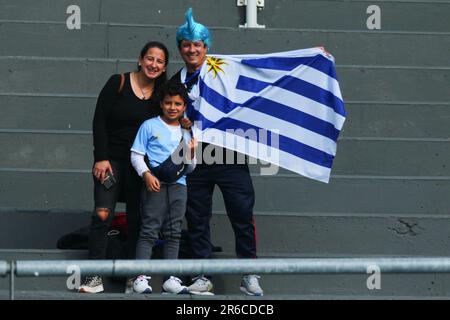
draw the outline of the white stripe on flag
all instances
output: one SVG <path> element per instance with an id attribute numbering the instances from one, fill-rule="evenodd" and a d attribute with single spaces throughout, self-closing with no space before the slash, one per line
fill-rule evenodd
<path id="1" fill-rule="evenodd" d="M 228 114 L 223 113 L 212 106 L 206 101 L 202 99 L 203 108 L 202 109 L 202 115 L 207 119 L 213 122 L 216 122 L 225 117 L 237 120 L 274 132 L 275 128 L 282 135 L 332 155 L 336 155 L 336 143 L 332 140 L 319 134 L 304 128 L 272 116 L 247 108 L 238 107 Z"/>
<path id="2" fill-rule="evenodd" d="M 281 167 L 305 176 L 323 182 L 328 183 L 331 169 L 313 163 L 285 152 L 243 137 L 235 135 L 229 132 L 224 132 L 214 129 L 208 129 L 202 136 L 202 141 L 224 147 L 242 153 L 247 154 L 252 157 L 275 164 Z M 221 138 L 217 139 L 217 137 L 225 137 Z M 229 142 L 233 140 L 233 144 Z"/>

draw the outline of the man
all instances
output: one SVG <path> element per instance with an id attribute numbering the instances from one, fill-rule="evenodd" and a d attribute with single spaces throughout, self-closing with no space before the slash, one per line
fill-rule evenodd
<path id="1" fill-rule="evenodd" d="M 211 165 L 199 160 L 196 170 L 187 177 L 188 198 L 186 216 L 188 228 L 188 237 L 191 248 L 192 259 L 207 259 L 211 257 L 212 248 L 210 236 L 210 220 L 212 216 L 212 198 L 215 185 L 219 187 L 223 195 L 227 214 L 234 230 L 236 254 L 238 258 L 256 258 L 256 234 L 253 216 L 253 209 L 255 198 L 252 181 L 247 163 L 239 164 L 235 161 L 231 164 L 226 164 L 226 153 L 231 151 L 219 150 L 217 146 L 211 156 L 222 154 L 214 159 Z M 173 76 L 171 80 L 184 83 L 189 91 L 198 83 L 200 69 L 206 64 L 206 54 L 211 45 L 209 30 L 201 24 L 195 22 L 192 16 L 192 8 L 186 12 L 186 23 L 177 29 L 177 43 L 180 54 L 186 66 Z M 259 284 L 259 275 L 243 275 L 240 290 L 249 295 L 262 296 L 263 292 Z M 193 283 L 189 288 L 190 292 L 196 294 L 211 294 L 213 286 L 209 276 L 199 275 L 193 279 Z M 209 145 L 202 143 L 203 157 L 207 148 L 212 149 Z M 238 155 L 233 151 L 233 160 L 237 160 Z"/>

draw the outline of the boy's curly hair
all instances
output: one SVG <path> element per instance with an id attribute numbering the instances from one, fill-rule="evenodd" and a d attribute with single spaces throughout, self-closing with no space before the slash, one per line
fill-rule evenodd
<path id="1" fill-rule="evenodd" d="M 163 100 L 165 96 L 169 95 L 170 96 L 174 96 L 178 95 L 182 98 L 186 105 L 189 104 L 190 101 L 186 87 L 183 84 L 174 82 L 169 82 L 162 88 L 160 93 L 161 95 L 161 101 Z"/>

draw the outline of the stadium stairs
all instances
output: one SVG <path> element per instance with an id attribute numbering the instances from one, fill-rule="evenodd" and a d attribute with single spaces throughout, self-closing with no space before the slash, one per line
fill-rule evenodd
<path id="1" fill-rule="evenodd" d="M 330 184 L 312 181 L 282 169 L 274 176 L 262 176 L 258 164 L 251 167 L 256 194 L 255 216 L 260 257 L 448 256 L 450 247 L 450 19 L 450 1 L 375 1 L 381 9 L 381 30 L 368 30 L 366 9 L 373 1 L 340 1 L 266 0 L 264 9 L 259 11 L 258 23 L 266 25 L 266 29 L 242 29 L 237 26 L 244 23 L 245 9 L 237 6 L 234 0 L 193 1 L 136 0 L 127 2 L 116 0 L 0 0 L 0 146 L 0 260 L 39 259 L 78 259 L 86 257 L 86 251 L 56 250 L 57 238 L 87 224 L 92 206 L 92 147 L 91 124 L 97 95 L 110 74 L 133 70 L 141 46 L 148 40 L 162 40 L 170 49 L 171 58 L 169 74 L 176 72 L 182 65 L 175 43 L 176 27 L 184 22 L 184 11 L 192 5 L 196 19 L 210 27 L 213 35 L 212 54 L 264 53 L 323 46 L 335 56 L 337 71 L 348 116 L 338 143 L 338 150 Z M 450 276 L 445 274 L 398 274 L 382 275 L 382 290 L 369 290 L 366 285 L 367 275 L 264 275 L 261 282 L 268 298 L 314 299 L 319 298 L 450 298 Z M 66 278 L 18 278 L 16 282 L 17 298 L 79 298 L 65 288 Z M 234 243 L 220 193 L 216 191 L 212 224 L 213 243 L 225 249 L 217 257 L 233 257 Z M 217 298 L 244 298 L 239 293 L 238 275 L 215 277 Z M 75 3 L 81 8 L 81 30 L 68 30 L 66 8 Z M 113 298 L 122 299 L 122 285 L 110 280 L 106 285 Z M 0 298 L 7 298 L 8 278 L 0 278 Z M 153 286 L 158 290 L 157 276 Z"/>

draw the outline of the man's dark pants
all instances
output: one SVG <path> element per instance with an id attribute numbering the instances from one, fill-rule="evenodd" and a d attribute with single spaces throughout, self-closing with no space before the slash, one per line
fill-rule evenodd
<path id="1" fill-rule="evenodd" d="M 207 259 L 211 257 L 212 248 L 210 232 L 210 220 L 212 216 L 212 198 L 215 185 L 217 185 L 222 192 L 228 217 L 234 230 L 236 254 L 238 258 L 256 258 L 256 233 L 253 216 L 253 208 L 255 200 L 255 195 L 248 165 L 244 164 L 217 164 L 207 165 L 203 164 L 196 167 L 195 171 L 187 176 L 187 184 L 188 196 L 186 216 L 188 227 L 188 236 L 191 249 L 192 258 L 199 259 Z"/>

